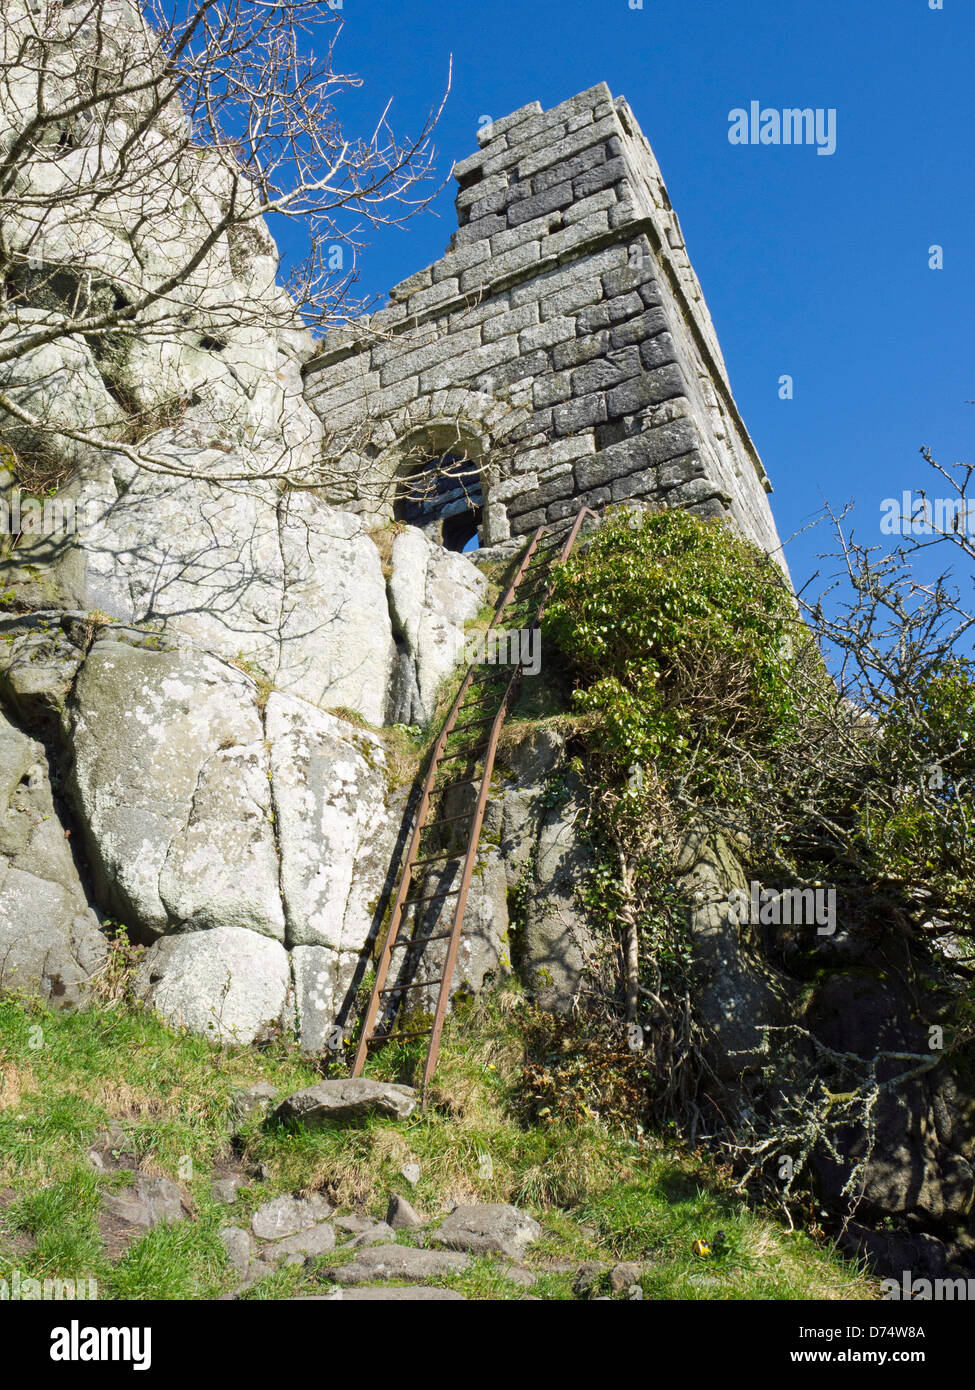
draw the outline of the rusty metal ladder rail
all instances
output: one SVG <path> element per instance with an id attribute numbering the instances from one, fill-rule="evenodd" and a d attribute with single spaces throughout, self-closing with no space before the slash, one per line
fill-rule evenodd
<path id="1" fill-rule="evenodd" d="M 523 674 L 519 665 L 513 673 L 492 726 L 485 755 L 483 772 L 466 854 L 461 885 L 455 909 L 422 1082 L 422 1103 L 426 1109 L 429 1085 L 434 1075 L 439 1052 L 439 1046 L 450 997 L 451 985 L 462 933 L 467 897 L 476 862 L 481 830 L 489 794 L 499 736 L 510 706 L 515 702 Z M 594 515 L 589 508 L 582 508 L 578 514 L 559 555 L 559 563 L 564 563 L 572 549 L 587 515 Z M 552 585 L 551 579 L 547 578 L 535 615 L 535 626 L 540 623 Z M 539 528 L 538 537 L 546 528 Z"/>
<path id="2" fill-rule="evenodd" d="M 368 1006 L 364 1018 L 352 1070 L 352 1076 L 361 1076 L 372 1039 L 393 952 L 396 946 L 404 908 L 421 839 L 427 824 L 427 816 L 441 758 L 448 739 L 453 731 L 468 691 L 474 679 L 475 667 L 471 665 L 466 673 L 438 738 L 431 753 L 411 836 L 400 873 L 400 879 Z M 509 605 L 538 547 L 544 528 L 539 526 L 534 534 L 514 576 L 498 604 L 488 630 L 494 628 Z"/>
<path id="3" fill-rule="evenodd" d="M 422 1082 L 423 1105 L 426 1109 L 429 1085 L 435 1071 L 461 936 L 471 880 L 473 875 L 500 732 L 521 683 L 520 665 L 511 676 L 491 725 L 480 778 L 470 779 L 480 783 L 464 858 L 464 868 L 449 931 L 435 939 L 450 939 L 441 976 L 424 984 L 440 984 L 432 1027 L 403 1037 L 430 1037 Z M 427 828 L 427 817 L 443 753 L 476 673 L 473 664 L 467 671 L 431 754 L 412 833 L 400 876 L 400 880 L 352 1068 L 352 1076 L 361 1076 L 375 1032 L 376 1021 L 383 998 L 394 991 L 386 989 L 386 980 L 397 941 L 422 835 Z M 497 606 L 488 631 L 497 625 L 517 592 L 549 528 L 543 525 L 536 529 L 517 570 Z M 565 561 L 574 545 L 586 517 L 597 515 L 589 508 L 581 508 L 559 554 L 559 564 Z M 547 574 L 535 618 L 535 624 L 540 623 L 552 581 Z"/>

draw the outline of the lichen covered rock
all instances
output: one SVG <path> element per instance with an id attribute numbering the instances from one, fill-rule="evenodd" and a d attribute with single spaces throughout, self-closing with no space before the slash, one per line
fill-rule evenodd
<path id="1" fill-rule="evenodd" d="M 0 716 L 0 989 L 35 992 L 58 1006 L 79 1005 L 87 996 L 90 980 L 105 962 L 106 944 L 97 915 L 90 907 L 61 820 L 55 810 L 45 748 Z"/>

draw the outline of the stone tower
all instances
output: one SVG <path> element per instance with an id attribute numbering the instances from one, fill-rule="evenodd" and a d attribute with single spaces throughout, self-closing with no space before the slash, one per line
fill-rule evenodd
<path id="1" fill-rule="evenodd" d="M 399 477 L 419 457 L 462 456 L 478 475 L 476 487 L 440 493 L 440 520 L 467 511 L 486 547 L 571 515 L 584 503 L 595 508 L 626 499 L 641 499 L 725 517 L 772 555 L 781 549 L 767 497 L 771 485 L 735 404 L 717 337 L 655 159 L 625 100 L 601 84 L 544 113 L 534 102 L 480 132 L 481 150 L 456 165 L 458 227 L 443 258 L 392 288 L 389 306 L 329 333 L 305 369 L 306 396 L 323 422 L 339 478 L 335 500 L 383 521 L 393 516 Z"/>

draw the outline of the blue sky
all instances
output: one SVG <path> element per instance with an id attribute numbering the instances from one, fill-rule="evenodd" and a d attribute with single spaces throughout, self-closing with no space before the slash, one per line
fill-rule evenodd
<path id="1" fill-rule="evenodd" d="M 856 499 L 859 534 L 879 543 L 880 500 L 926 481 L 918 449 L 926 443 L 944 463 L 975 456 L 975 373 L 972 369 L 975 86 L 975 9 L 970 0 L 946 0 L 940 12 L 923 0 L 769 0 L 744 5 L 712 0 L 614 0 L 503 0 L 467 5 L 434 0 L 343 0 L 337 66 L 363 78 L 363 89 L 340 99 L 339 114 L 348 133 L 368 134 L 389 97 L 396 133 L 415 131 L 442 91 L 452 55 L 454 88 L 435 138 L 441 175 L 476 148 L 477 124 L 537 99 L 546 108 L 602 80 L 627 99 L 657 155 L 717 328 L 737 401 L 774 484 L 773 507 L 783 539 L 803 526 L 827 498 L 837 505 Z M 377 230 L 361 261 L 360 291 L 383 297 L 390 285 L 440 256 L 455 225 L 452 179 L 432 208 L 400 229 Z M 729 112 L 754 100 L 767 107 L 833 107 L 837 113 L 837 153 L 821 157 L 811 147 L 733 146 L 728 142 Z M 798 583 L 814 568 L 822 541 L 804 536 L 786 552 Z M 928 247 L 943 246 L 944 270 L 929 269 Z M 794 400 L 778 399 L 781 375 L 794 377 Z"/>

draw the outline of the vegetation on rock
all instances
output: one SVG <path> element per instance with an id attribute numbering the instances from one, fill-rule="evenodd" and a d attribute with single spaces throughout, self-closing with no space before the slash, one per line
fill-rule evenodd
<path id="1" fill-rule="evenodd" d="M 652 1117 L 693 1136 L 704 1128 L 718 1136 L 752 1179 L 790 1200 L 812 1174 L 844 1223 L 858 1209 L 884 1211 L 871 1186 L 871 1162 L 894 1145 L 890 1104 L 933 1105 L 971 1069 L 971 935 L 975 914 L 975 861 L 971 854 L 975 681 L 962 641 L 970 625 L 945 579 L 928 586 L 913 573 L 905 550 L 880 559 L 837 529 L 846 582 L 841 599 L 795 600 L 776 566 L 725 526 L 683 513 L 623 510 L 612 516 L 559 573 L 546 631 L 566 658 L 579 721 L 574 770 L 590 787 L 585 829 L 596 863 L 582 891 L 591 922 L 601 924 L 602 1006 L 608 1020 L 627 1020 L 652 1061 L 647 1072 Z M 734 952 L 760 960 L 792 1004 L 784 1018 L 755 1018 L 765 1060 L 757 1076 L 743 1056 L 732 1091 L 715 1080 L 723 1031 L 701 1006 L 685 854 L 689 836 L 732 846 L 749 881 L 774 902 L 792 891 L 832 896 L 832 928 L 774 915 L 740 921 Z M 823 1001 L 847 987 L 851 972 L 870 972 L 860 1004 L 832 1017 Z M 949 1236 L 967 1210 L 963 1182 L 937 1221 Z M 857 1015 L 876 1012 L 871 1035 Z M 959 1159 L 968 1140 L 953 1139 Z"/>

